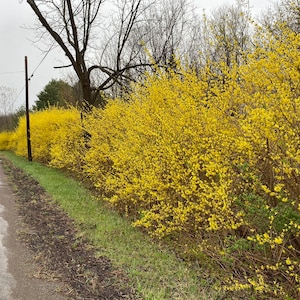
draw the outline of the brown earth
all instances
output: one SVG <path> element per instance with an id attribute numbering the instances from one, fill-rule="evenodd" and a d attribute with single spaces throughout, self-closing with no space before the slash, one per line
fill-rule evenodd
<path id="1" fill-rule="evenodd" d="M 134 292 L 128 286 L 128 281 L 123 271 L 113 267 L 111 261 L 106 257 L 96 257 L 96 251 L 86 239 L 79 234 L 73 220 L 63 211 L 54 202 L 47 194 L 43 188 L 32 178 L 28 176 L 21 170 L 17 168 L 9 161 L 2 157 L 2 164 L 9 179 L 17 194 L 18 213 L 21 217 L 22 223 L 22 227 L 19 231 L 19 237 L 34 254 L 36 260 L 40 267 L 39 276 L 50 279 L 54 278 L 63 283 L 63 287 L 60 292 L 68 296 L 69 299 L 107 299 L 111 300 L 116 299 L 138 299 Z"/>

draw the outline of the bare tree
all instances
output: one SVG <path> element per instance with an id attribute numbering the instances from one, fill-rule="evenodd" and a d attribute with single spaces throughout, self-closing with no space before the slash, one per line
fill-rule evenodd
<path id="1" fill-rule="evenodd" d="M 99 98 L 99 91 L 107 89 L 120 79 L 124 75 L 126 70 L 137 67 L 135 65 L 127 64 L 121 66 L 120 61 L 127 41 L 137 17 L 140 5 L 143 0 L 133 0 L 128 14 L 124 17 L 120 35 L 120 42 L 118 45 L 116 63 L 115 68 L 97 63 L 93 63 L 93 60 L 97 46 L 97 39 L 102 39 L 99 31 L 104 24 L 105 18 L 100 12 L 108 12 L 106 7 L 104 6 L 105 0 L 43 0 L 39 1 L 35 0 L 26 0 L 38 18 L 41 24 L 51 36 L 54 40 L 56 44 L 60 46 L 69 60 L 77 76 L 81 86 L 84 101 L 89 105 L 94 105 L 99 101 L 100 105 L 104 105 L 104 100 Z M 101 82 L 94 82 L 92 72 L 102 73 Z"/>
<path id="2" fill-rule="evenodd" d="M 271 7 L 267 10 L 261 14 L 259 20 L 263 27 L 268 30 L 275 34 L 280 34 L 281 30 L 281 26 L 284 24 L 290 28 L 293 32 L 300 33 L 300 0 L 282 0 L 277 3 L 271 8 Z"/>
<path id="3" fill-rule="evenodd" d="M 224 5 L 213 11 L 211 16 L 204 15 L 202 27 L 202 43 L 203 55 L 213 61 L 225 61 L 228 67 L 232 62 L 239 63 L 237 64 L 243 63 L 244 52 L 251 47 L 251 42 L 250 21 L 251 17 L 249 1 L 247 0 L 237 0 L 235 5 Z"/>
<path id="4" fill-rule="evenodd" d="M 14 107 L 14 99 L 16 91 L 15 90 L 5 86 L 0 86 L 0 130 L 11 130 L 12 128 L 12 118 Z"/>
<path id="5" fill-rule="evenodd" d="M 134 68 L 126 70 L 127 84 L 133 80 L 140 80 L 146 71 L 156 71 L 158 67 L 166 70 L 177 69 L 177 62 L 180 60 L 185 62 L 189 59 L 196 56 L 190 55 L 191 51 L 195 43 L 194 39 L 195 35 L 195 31 L 191 30 L 197 18 L 194 13 L 193 5 L 186 0 L 157 0 L 153 1 L 143 1 L 140 11 L 135 24 L 132 29 L 132 33 L 127 40 L 127 46 L 124 50 L 123 55 L 128 61 L 132 61 L 139 68 Z M 114 24 L 122 24 L 121 18 Z M 115 44 L 119 44 L 119 35 L 115 42 Z M 123 13 L 124 6 L 119 10 Z M 132 2 L 129 0 L 122 0 L 125 2 Z M 117 29 L 116 32 L 123 32 Z M 117 93 L 121 90 L 118 88 Z"/>
<path id="6" fill-rule="evenodd" d="M 186 0 L 179 0 L 175 1 L 171 0 L 156 0 L 155 4 L 149 6 L 147 10 L 145 10 L 142 16 L 142 20 L 135 29 L 141 34 L 132 36 L 131 42 L 137 44 L 142 44 L 147 51 L 138 52 L 137 58 L 141 61 L 145 61 L 150 58 L 153 61 L 158 65 L 171 68 L 175 67 L 175 63 L 174 59 L 183 59 L 187 57 L 192 47 L 193 42 L 193 32 L 191 29 L 196 20 L 195 15 L 193 15 L 193 6 Z"/>
<path id="7" fill-rule="evenodd" d="M 186 0 L 171 1 L 169 0 L 160 0 L 162 1 L 157 1 L 155 6 L 151 6 L 144 16 L 146 22 L 143 23 L 143 28 L 139 29 L 144 32 L 144 42 L 148 50 L 151 54 L 154 60 L 163 64 L 169 64 L 173 60 L 175 53 L 179 56 L 183 55 L 184 48 L 185 34 L 188 34 L 188 26 L 190 19 L 188 8 L 189 7 Z"/>
<path id="8" fill-rule="evenodd" d="M 60 47 L 67 57 L 77 76 L 82 89 L 83 99 L 90 105 L 94 105 L 98 102 L 103 106 L 105 102 L 102 91 L 127 87 L 132 80 L 136 80 L 147 68 L 151 68 L 154 64 L 172 67 L 172 62 L 174 55 L 181 56 L 188 55 L 191 41 L 189 29 L 192 23 L 190 9 L 187 0 L 115 0 L 110 2 L 105 0 L 26 0 L 38 18 L 41 25 Z"/>
<path id="9" fill-rule="evenodd" d="M 111 21 L 106 26 L 110 29 L 104 33 L 106 34 L 105 42 L 99 48 L 99 50 L 96 54 L 98 60 L 97 63 L 102 66 L 109 66 L 108 70 L 114 74 L 112 78 L 108 77 L 109 81 L 104 81 L 106 84 L 104 89 L 109 89 L 112 96 L 118 95 L 123 89 L 128 87 L 130 82 L 136 78 L 132 76 L 134 72 L 138 73 L 151 65 L 147 60 L 141 60 L 137 59 L 140 53 L 145 51 L 141 41 L 141 37 L 142 33 L 139 30 L 139 24 L 145 21 L 143 19 L 144 12 L 154 3 L 150 0 L 118 0 L 111 4 Z M 103 73 L 100 68 L 94 73 L 97 74 L 96 81 L 103 81 Z"/>
<path id="10" fill-rule="evenodd" d="M 5 86 L 0 86 L 0 114 L 7 115 L 13 112 L 14 106 L 13 99 L 14 101 L 15 92 L 17 92 L 13 89 Z"/>

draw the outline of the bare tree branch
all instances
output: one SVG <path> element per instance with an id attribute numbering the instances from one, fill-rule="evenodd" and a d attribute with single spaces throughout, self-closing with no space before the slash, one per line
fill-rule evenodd
<path id="1" fill-rule="evenodd" d="M 107 14 L 108 7 L 104 6 L 105 0 L 26 0 L 38 18 L 41 25 L 61 48 L 69 60 L 78 78 L 82 91 L 83 100 L 94 106 L 100 100 L 100 105 L 104 105 L 98 93 L 102 90 L 117 90 L 129 86 L 129 82 L 135 80 L 148 68 L 153 67 L 153 63 L 161 65 L 168 64 L 172 59 L 176 51 L 183 47 L 184 36 L 188 30 L 186 16 L 187 0 L 117 0 L 118 6 L 118 14 L 114 14 L 110 5 L 111 20 L 115 21 L 112 25 L 106 22 L 105 14 Z M 154 61 L 144 52 L 146 48 L 153 55 Z M 101 58 L 98 62 L 97 56 Z"/>

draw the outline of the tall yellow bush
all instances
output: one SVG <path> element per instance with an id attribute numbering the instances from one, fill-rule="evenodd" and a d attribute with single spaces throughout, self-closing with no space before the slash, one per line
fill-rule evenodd
<path id="1" fill-rule="evenodd" d="M 136 86 L 127 103 L 113 102 L 103 111 L 95 110 L 86 126 L 91 134 L 90 147 L 86 155 L 85 171 L 94 180 L 96 186 L 109 196 L 109 201 L 123 212 L 134 218 L 134 224 L 145 228 L 152 234 L 159 237 L 169 236 L 185 240 L 189 237 L 198 243 L 199 249 L 211 255 L 226 267 L 230 267 L 238 274 L 247 268 L 248 275 L 242 274 L 236 284 L 228 286 L 228 290 L 253 289 L 262 295 L 285 297 L 299 295 L 299 231 L 300 227 L 299 200 L 300 195 L 299 184 L 299 121 L 300 117 L 299 96 L 299 36 L 287 33 L 283 40 L 270 39 L 267 47 L 248 56 L 248 65 L 228 69 L 225 64 L 216 69 L 218 73 L 195 74 L 191 71 L 180 70 L 180 74 L 163 72 L 147 78 L 145 82 Z M 238 278 L 232 278 L 233 284 Z"/>
<path id="2" fill-rule="evenodd" d="M 30 114 L 30 131 L 32 151 L 33 159 L 48 163 L 50 162 L 53 156 L 55 156 L 55 162 L 61 158 L 62 154 L 58 149 L 59 147 L 59 143 L 66 143 L 73 138 L 73 132 L 75 132 L 80 124 L 80 113 L 75 109 L 59 109 L 54 107 L 47 110 L 35 112 Z M 25 116 L 20 118 L 18 126 L 13 137 L 12 148 L 18 155 L 23 156 L 27 155 L 26 121 Z M 65 135 L 61 134 L 65 131 Z M 66 134 L 70 132 L 70 136 Z M 51 148 L 55 146 L 55 150 Z"/>
<path id="3" fill-rule="evenodd" d="M 149 77 L 147 81 L 147 89 L 143 86 L 138 86 L 133 94 L 129 104 L 112 103 L 103 111 L 97 123 L 87 121 L 90 125 L 89 131 L 91 135 L 90 148 L 86 157 L 86 169 L 89 175 L 98 178 L 97 186 L 104 190 L 112 191 L 114 195 L 109 200 L 126 213 L 133 214 L 137 217 L 135 224 L 151 229 L 152 233 L 161 236 L 176 231 L 182 231 L 193 232 L 199 229 L 211 231 L 227 228 L 236 228 L 241 220 L 241 216 L 233 207 L 234 197 L 229 194 L 231 183 L 229 166 L 223 163 L 224 155 L 228 156 L 228 148 L 224 147 L 224 143 L 232 143 L 224 133 L 228 128 L 228 123 L 224 118 L 220 119 L 220 114 L 214 107 L 208 108 L 205 97 L 206 83 L 198 81 L 195 74 L 187 72 L 185 80 L 175 75 L 162 74 L 158 77 Z M 103 167 L 105 173 L 99 176 Z"/>
<path id="4" fill-rule="evenodd" d="M 230 69 L 221 63 L 215 67 L 208 66 L 197 73 L 179 66 L 175 72 L 160 71 L 147 77 L 144 82 L 136 84 L 132 93 L 126 99 L 110 101 L 105 109 L 95 109 L 81 120 L 77 109 L 51 109 L 31 115 L 33 157 L 59 168 L 67 168 L 88 179 L 101 194 L 117 209 L 130 217 L 134 225 L 142 227 L 155 237 L 174 239 L 190 255 L 199 258 L 204 253 L 228 271 L 227 289 L 235 292 L 245 289 L 258 293 L 260 298 L 299 298 L 300 294 L 300 133 L 300 58 L 299 54 L 300 36 L 284 30 L 280 39 L 268 37 L 266 47 L 259 47 L 246 57 L 247 64 L 240 66 L 232 64 Z M 25 119 L 21 119 L 19 127 L 10 138 L 10 144 L 21 155 L 26 155 Z"/>
<path id="5" fill-rule="evenodd" d="M 10 148 L 10 141 L 13 134 L 13 132 L 9 132 L 5 131 L 6 132 L 1 132 L 0 135 L 0 150 L 9 150 Z"/>
<path id="6" fill-rule="evenodd" d="M 51 141 L 50 154 L 50 159 L 49 164 L 54 167 L 67 169 L 76 173 L 81 172 L 85 150 L 85 131 L 82 125 L 82 119 L 80 113 L 77 109 L 73 108 L 68 110 L 63 110 L 60 115 L 61 121 L 56 129 L 55 134 Z"/>

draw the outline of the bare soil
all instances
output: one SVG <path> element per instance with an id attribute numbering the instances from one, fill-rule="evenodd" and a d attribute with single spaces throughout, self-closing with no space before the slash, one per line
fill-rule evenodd
<path id="1" fill-rule="evenodd" d="M 9 177 L 12 184 L 18 196 L 18 212 L 21 217 L 23 225 L 20 231 L 20 237 L 33 253 L 42 270 L 40 276 L 51 278 L 55 277 L 64 283 L 65 288 L 61 292 L 68 295 L 69 298 L 76 299 L 110 299 L 138 299 L 133 290 L 129 287 L 125 272 L 114 267 L 111 261 L 106 257 L 97 257 L 95 249 L 88 240 L 80 235 L 73 220 L 54 202 L 37 181 L 27 175 L 20 169 L 16 167 L 9 161 L 3 158 L 1 159 L 6 173 Z"/>

